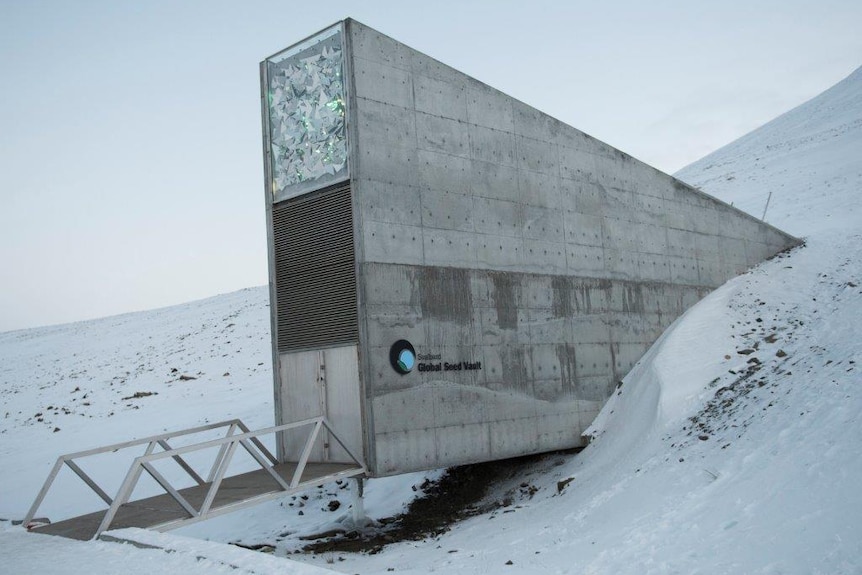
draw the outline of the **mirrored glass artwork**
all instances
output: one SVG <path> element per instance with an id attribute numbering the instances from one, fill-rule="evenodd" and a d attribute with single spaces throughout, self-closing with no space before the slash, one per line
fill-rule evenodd
<path id="1" fill-rule="evenodd" d="M 273 195 L 276 200 L 292 197 L 347 177 L 347 148 L 345 122 L 345 95 L 343 79 L 343 52 L 340 26 L 336 26 L 267 60 L 268 88 L 268 105 L 272 159 Z"/>

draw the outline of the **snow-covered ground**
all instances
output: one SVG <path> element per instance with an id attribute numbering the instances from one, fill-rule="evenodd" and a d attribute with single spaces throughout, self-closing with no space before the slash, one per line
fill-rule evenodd
<path id="1" fill-rule="evenodd" d="M 0 504 L 0 517 L 22 518 L 34 489 L 50 471 L 51 460 L 62 454 L 238 416 L 254 429 L 271 425 L 273 420 L 267 291 L 263 288 L 255 288 L 184 305 L 78 323 L 0 334 L 0 456 L 4 473 Z M 43 514 L 56 518 L 100 508 L 101 501 L 80 483 L 71 473 L 56 493 L 65 495 L 48 500 Z M 118 486 L 128 467 L 112 465 L 110 460 L 128 455 L 128 463 L 141 452 L 85 461 L 85 470 Z M 62 487 L 67 484 L 75 495 L 66 497 Z"/>
<path id="2" fill-rule="evenodd" d="M 394 544 L 374 555 L 300 556 L 301 560 L 346 573 L 427 572 L 490 573 L 862 573 L 862 387 L 859 319 L 862 313 L 862 68 L 827 92 L 681 171 L 678 177 L 760 217 L 772 191 L 766 221 L 806 239 L 806 246 L 781 255 L 716 290 L 677 321 L 628 375 L 593 427 L 596 440 L 578 456 L 565 456 L 528 477 L 531 490 L 512 506 L 467 519 L 443 535 L 423 541 Z M 58 453 L 235 416 L 258 428 L 272 422 L 266 292 L 258 288 L 177 307 L 70 325 L 0 334 L 0 458 L 4 472 L 0 517 L 21 517 Z M 202 542 L 195 561 L 194 542 L 171 535 L 158 536 L 173 553 L 100 542 L 82 543 L 28 534 L 6 523 L 0 527 L 0 549 L 9 572 L 93 573 L 123 571 L 270 572 L 272 561 L 283 561 L 287 573 L 305 569 L 280 557 L 298 546 L 296 536 L 334 524 L 345 510 L 329 511 L 329 500 L 349 500 L 334 486 L 294 499 L 288 498 L 180 530 L 180 536 L 273 544 L 276 557 L 243 551 Z M 373 518 L 402 510 L 423 475 L 370 481 L 366 506 Z M 78 496 L 71 476 L 39 514 L 58 517 L 97 506 L 99 500 Z M 108 465 L 97 464 L 93 471 L 108 473 Z M 158 393 L 128 400 L 138 391 Z M 500 490 L 518 488 L 518 479 Z"/>

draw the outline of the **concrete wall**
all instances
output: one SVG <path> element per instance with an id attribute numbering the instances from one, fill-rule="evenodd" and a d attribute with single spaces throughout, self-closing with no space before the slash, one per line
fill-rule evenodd
<path id="1" fill-rule="evenodd" d="M 359 281 L 361 378 L 363 382 L 367 463 L 374 474 L 383 475 L 575 446 L 616 384 L 674 319 L 716 286 L 797 240 L 469 77 L 356 22 L 348 20 L 347 33 L 352 85 L 349 121 Z M 420 354 L 439 354 L 443 361 L 481 361 L 481 370 L 398 374 L 388 364 L 389 347 L 398 339 L 408 339 Z"/>

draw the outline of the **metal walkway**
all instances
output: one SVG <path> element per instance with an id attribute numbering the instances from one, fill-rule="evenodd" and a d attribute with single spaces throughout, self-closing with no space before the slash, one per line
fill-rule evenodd
<path id="1" fill-rule="evenodd" d="M 238 419 L 60 456 L 23 521 L 34 532 L 57 535 L 82 540 L 97 538 L 103 531 L 127 527 L 151 528 L 162 531 L 196 522 L 339 479 L 366 474 L 366 468 L 335 434 L 324 417 L 311 419 L 252 432 Z M 108 509 L 44 525 L 31 525 L 32 520 L 60 470 L 65 464 L 108 504 Z M 87 457 L 143 445 L 147 446 L 143 455 L 136 457 L 115 497 L 110 497 L 76 462 Z M 309 434 L 303 449 L 296 462 L 279 463 L 259 440 L 259 436 L 309 427 Z M 338 443 L 352 459 L 352 463 L 308 463 L 310 454 L 323 429 L 329 433 L 329 437 Z M 178 489 L 154 467 L 155 461 L 172 459 L 196 484 Z M 203 479 L 182 456 L 186 454 L 218 448 L 207 479 Z M 168 441 L 178 437 L 221 428 L 227 427 L 227 434 L 221 438 L 172 449 Z M 237 447 L 243 447 L 261 468 L 231 476 L 225 476 Z M 129 500 L 143 472 L 147 472 L 164 490 L 163 494 L 136 500 Z M 155 452 L 156 446 L 164 450 Z"/>

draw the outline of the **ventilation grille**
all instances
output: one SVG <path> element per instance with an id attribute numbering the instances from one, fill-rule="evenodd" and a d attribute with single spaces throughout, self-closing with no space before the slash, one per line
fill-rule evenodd
<path id="1" fill-rule="evenodd" d="M 340 344 L 357 342 L 358 338 L 355 265 L 350 187 L 347 183 L 277 204 L 273 208 L 273 225 L 278 333 L 278 348 L 280 352 L 319 348 Z"/>

